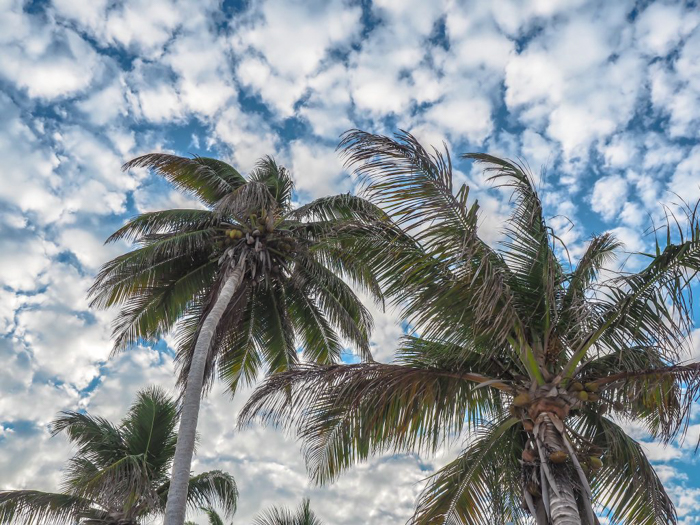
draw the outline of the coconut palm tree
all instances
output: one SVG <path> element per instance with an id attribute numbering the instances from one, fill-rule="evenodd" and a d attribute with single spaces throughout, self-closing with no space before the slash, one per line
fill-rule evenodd
<path id="1" fill-rule="evenodd" d="M 523 165 L 480 153 L 463 156 L 485 164 L 492 181 L 512 192 L 513 207 L 500 244 L 495 249 L 480 238 L 478 203 L 470 201 L 467 185 L 455 189 L 449 154 L 426 151 L 410 134 L 402 133 L 392 138 L 352 130 L 340 144 L 348 163 L 365 182 L 367 194 L 396 221 L 385 228 L 386 246 L 380 257 L 370 250 L 367 257 L 385 291 L 416 331 L 406 336 L 392 365 L 374 362 L 349 365 L 301 365 L 267 379 L 252 396 L 241 415 L 242 425 L 256 418 L 295 430 L 303 441 L 310 472 L 318 483 L 332 480 L 356 462 L 380 452 L 432 451 L 462 436 L 466 442 L 460 455 L 430 477 L 410 524 L 494 524 L 535 522 L 539 525 L 598 524 L 594 508 L 615 523 L 642 525 L 677 523 L 674 506 L 639 443 L 620 425 L 629 419 L 643 425 L 653 438 L 668 444 L 685 433 L 692 404 L 700 392 L 700 365 L 683 362 L 692 326 L 691 284 L 700 267 L 700 223 L 695 207 L 666 224 L 652 254 L 635 254 L 642 268 L 634 273 L 607 269 L 622 245 L 610 232 L 592 236 L 575 267 L 562 261 L 567 249 L 546 221 L 533 179 Z"/>
<path id="2" fill-rule="evenodd" d="M 273 507 L 260 515 L 254 520 L 253 525 L 322 525 L 322 523 L 310 509 L 310 504 L 309 499 L 304 499 L 296 510 L 292 511 L 284 507 Z"/>
<path id="3" fill-rule="evenodd" d="M 339 361 L 344 339 L 357 348 L 363 358 L 370 358 L 368 336 L 372 322 L 369 313 L 339 275 L 344 275 L 365 289 L 379 293 L 373 277 L 344 252 L 342 239 L 362 232 L 362 223 L 375 220 L 376 208 L 360 198 L 344 195 L 319 199 L 296 209 L 292 207 L 293 182 L 288 172 L 269 157 L 262 159 L 246 178 L 221 160 L 197 157 L 191 159 L 156 152 L 133 159 L 124 168 L 149 168 L 186 193 L 197 197 L 205 209 L 174 209 L 141 214 L 114 233 L 107 242 L 122 240 L 135 241 L 139 247 L 103 265 L 90 292 L 93 307 L 122 307 L 114 328 L 115 351 L 143 340 L 156 340 L 174 329 L 178 343 L 179 382 L 183 392 L 181 417 L 165 521 L 169 525 L 182 525 L 201 396 L 212 383 L 216 368 L 232 394 L 241 382 L 251 382 L 262 369 L 271 373 L 285 370 L 298 361 L 296 342 L 301 341 L 306 359 L 320 364 Z"/>
<path id="4" fill-rule="evenodd" d="M 178 413 L 176 402 L 156 387 L 140 391 L 134 403 L 121 423 L 116 425 L 102 418 L 79 412 L 65 412 L 53 422 L 53 434 L 65 432 L 71 443 L 77 447 L 77 452 L 69 461 L 64 475 L 63 490 L 57 494 L 32 490 L 9 490 L 0 492 L 0 524 L 47 525 L 75 524 L 108 525 L 134 525 L 146 523 L 165 512 L 169 486 L 168 476 L 176 446 Z M 238 493 L 233 477 L 221 471 L 209 471 L 188 479 L 188 504 L 192 509 L 204 505 L 218 505 L 231 517 L 235 511 Z"/>
<path id="5" fill-rule="evenodd" d="M 210 525 L 225 525 L 223 520 L 216 510 L 210 507 L 201 507 L 200 510 L 207 516 L 207 520 Z M 192 521 L 186 521 L 184 525 L 197 525 L 197 523 Z"/>

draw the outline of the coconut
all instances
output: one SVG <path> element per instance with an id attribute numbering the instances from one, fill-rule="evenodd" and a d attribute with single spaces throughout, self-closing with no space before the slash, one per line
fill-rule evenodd
<path id="1" fill-rule="evenodd" d="M 523 392 L 514 397 L 513 404 L 514 406 L 522 408 L 528 406 L 531 402 L 531 398 L 529 394 L 525 392 Z"/>
<path id="2" fill-rule="evenodd" d="M 588 392 L 584 391 L 580 391 L 579 393 L 578 391 L 578 396 L 579 400 L 584 401 L 584 402 L 589 400 L 589 396 Z"/>
<path id="3" fill-rule="evenodd" d="M 530 481 L 527 485 L 527 489 L 530 494 L 536 497 L 542 496 L 541 495 L 541 494 L 539 486 L 534 481 Z"/>
<path id="4" fill-rule="evenodd" d="M 570 390 L 575 392 L 582 391 L 584 388 L 583 384 L 579 382 L 575 382 L 571 384 L 570 389 Z"/>
<path id="5" fill-rule="evenodd" d="M 522 453 L 522 459 L 524 462 L 531 463 L 535 462 L 536 458 L 534 450 L 533 450 L 529 448 L 525 448 Z"/>
<path id="6" fill-rule="evenodd" d="M 605 403 L 603 403 L 599 408 L 599 412 L 600 414 L 604 414 L 608 412 L 609 408 L 609 405 Z"/>
<path id="7" fill-rule="evenodd" d="M 625 405 L 619 401 L 615 401 L 613 404 L 614 409 L 618 411 L 622 411 L 625 409 Z"/>
<path id="8" fill-rule="evenodd" d="M 588 450 L 588 455 L 600 458 L 601 457 L 603 453 L 603 449 L 600 447 L 593 445 L 591 445 Z"/>
<path id="9" fill-rule="evenodd" d="M 518 410 L 516 406 L 514 405 L 510 405 L 509 408 L 509 412 L 512 416 L 517 417 L 518 415 Z"/>
<path id="10" fill-rule="evenodd" d="M 564 451 L 558 450 L 560 451 L 555 451 L 549 454 L 549 461 L 553 463 L 560 464 L 565 462 L 568 458 L 568 454 Z"/>
<path id="11" fill-rule="evenodd" d="M 603 463 L 601 459 L 595 456 L 590 456 L 588 462 L 593 470 L 598 470 L 603 467 Z"/>
<path id="12" fill-rule="evenodd" d="M 585 390 L 586 390 L 590 392 L 598 392 L 599 388 L 599 386 L 597 383 L 593 382 L 590 382 L 585 384 Z"/>
<path id="13" fill-rule="evenodd" d="M 600 397 L 598 394 L 594 393 L 589 393 L 588 396 L 588 401 L 592 402 L 596 402 L 599 401 Z"/>

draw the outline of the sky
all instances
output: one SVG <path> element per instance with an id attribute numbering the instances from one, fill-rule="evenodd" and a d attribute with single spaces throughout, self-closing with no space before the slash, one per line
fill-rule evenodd
<path id="1" fill-rule="evenodd" d="M 126 244 L 102 245 L 106 236 L 141 211 L 197 205 L 145 171 L 121 172 L 123 162 L 142 153 L 157 151 L 216 156 L 245 172 L 268 153 L 293 172 L 298 202 L 356 189 L 335 152 L 339 134 L 352 127 L 385 134 L 407 129 L 427 145 L 446 146 L 452 153 L 485 152 L 524 160 L 537 175 L 547 217 L 576 259 L 591 233 L 614 232 L 632 252 L 651 248 L 648 227 L 662 216 L 662 203 L 700 199 L 700 7 L 696 2 L 549 0 L 432 1 L 418 0 L 252 0 L 244 3 L 213 0 L 0 0 L 0 488 L 59 489 L 60 469 L 72 451 L 63 436 L 50 437 L 49 423 L 62 410 L 83 410 L 118 421 L 139 389 L 152 384 L 173 388 L 172 339 L 132 349 L 110 359 L 110 324 L 115 312 L 90 310 L 85 294 L 101 264 L 130 247 Z M 255 427 L 238 432 L 234 425 L 246 391 L 232 400 L 217 386 L 203 404 L 195 472 L 221 468 L 235 475 L 241 494 L 236 523 L 248 523 L 258 511 L 272 504 L 295 506 L 305 495 L 327 525 L 405 523 L 427 476 L 456 452 L 448 448 L 436 456 L 384 455 L 357 466 L 329 487 L 316 487 L 308 483 L 298 443 L 274 429 Z M 700 431 L 700 413 L 691 422 L 687 439 L 665 448 L 649 440 L 643 430 L 627 423 L 629 432 L 642 442 L 676 503 L 683 525 L 700 523 L 700 475 L 694 450 Z M 482 235 L 492 243 L 497 240 L 510 204 L 506 193 L 490 188 L 481 173 L 471 165 L 455 162 L 455 181 L 468 183 L 482 205 Z M 375 308 L 374 355 L 389 362 L 403 328 L 396 312 Z"/>

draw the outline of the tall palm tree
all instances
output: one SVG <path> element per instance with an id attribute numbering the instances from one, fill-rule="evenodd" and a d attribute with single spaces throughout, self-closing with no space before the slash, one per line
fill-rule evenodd
<path id="1" fill-rule="evenodd" d="M 609 233 L 592 236 L 576 267 L 561 262 L 566 248 L 546 221 L 531 174 L 521 165 L 484 154 L 468 154 L 463 157 L 485 163 L 493 181 L 513 191 L 513 209 L 505 228 L 505 240 L 495 249 L 480 238 L 478 204 L 468 199 L 469 187 L 455 188 L 449 155 L 427 152 L 409 133 L 390 138 L 352 130 L 341 143 L 346 158 L 366 184 L 367 194 L 395 220 L 384 229 L 386 248 L 380 255 L 371 249 L 364 252 L 389 297 L 398 305 L 416 332 L 405 337 L 393 364 L 301 365 L 266 380 L 248 402 L 241 416 L 242 424 L 257 418 L 296 430 L 303 441 L 310 472 L 317 482 L 328 482 L 356 462 L 383 451 L 433 451 L 445 443 L 463 437 L 466 445 L 457 458 L 432 475 L 419 501 L 411 524 L 493 524 L 535 522 L 539 525 L 598 524 L 594 506 L 614 523 L 642 525 L 677 523 L 675 508 L 640 445 L 619 424 L 629 419 L 642 424 L 653 438 L 668 444 L 685 433 L 692 404 L 700 392 L 700 365 L 682 362 L 692 326 L 691 284 L 700 269 L 700 222 L 695 208 L 667 224 L 653 254 L 636 254 L 646 263 L 638 273 L 607 270 L 622 244 Z"/>
<path id="2" fill-rule="evenodd" d="M 284 507 L 273 507 L 260 515 L 254 520 L 253 525 L 322 525 L 322 523 L 311 510 L 309 499 L 304 499 L 296 510 L 292 511 Z"/>
<path id="3" fill-rule="evenodd" d="M 376 220 L 377 209 L 362 199 L 346 195 L 319 199 L 297 209 L 292 208 L 293 182 L 288 172 L 269 157 L 262 159 L 246 178 L 231 166 L 216 159 L 196 157 L 191 159 L 156 152 L 131 160 L 123 168 L 148 167 L 186 193 L 198 197 L 205 209 L 174 209 L 140 214 L 111 236 L 108 243 L 123 239 L 137 242 L 138 248 L 110 261 L 101 269 L 90 292 L 93 307 L 122 307 L 114 329 L 116 351 L 143 340 L 156 340 L 174 328 L 178 342 L 179 383 L 183 390 L 182 411 L 165 521 L 166 525 L 183 525 L 187 491 L 201 396 L 212 382 L 216 368 L 233 394 L 240 382 L 251 382 L 262 368 L 269 372 L 281 372 L 297 362 L 296 340 L 302 343 L 307 360 L 329 364 L 340 359 L 343 338 L 359 349 L 363 358 L 370 358 L 368 336 L 372 322 L 369 314 L 340 275 L 344 275 L 366 289 L 379 293 L 374 278 L 343 251 L 343 239 L 362 232 L 364 222 Z M 334 242 L 320 242 L 332 237 Z"/>
<path id="4" fill-rule="evenodd" d="M 0 492 L 0 524 L 47 525 L 75 524 L 96 525 L 138 525 L 164 514 L 169 488 L 168 476 L 176 446 L 178 412 L 176 402 L 158 388 L 150 388 L 140 392 L 124 419 L 118 426 L 102 418 L 79 412 L 65 412 L 53 422 L 53 434 L 65 432 L 68 438 L 78 449 L 66 467 L 62 492 L 52 493 L 31 490 L 9 490 Z M 209 471 L 188 479 L 188 504 L 192 509 L 204 505 L 218 505 L 231 517 L 235 511 L 238 494 L 235 482 L 229 474 L 219 471 Z"/>

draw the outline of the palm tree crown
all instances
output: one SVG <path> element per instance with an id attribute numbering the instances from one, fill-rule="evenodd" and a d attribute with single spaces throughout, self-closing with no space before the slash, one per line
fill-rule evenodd
<path id="1" fill-rule="evenodd" d="M 487 164 L 492 181 L 513 190 L 513 210 L 505 228 L 505 239 L 495 250 L 480 238 L 478 204 L 469 200 L 469 187 L 454 188 L 449 155 L 428 152 L 411 136 L 402 132 L 395 139 L 352 130 L 341 143 L 347 161 L 366 184 L 366 193 L 393 218 L 372 233 L 386 244 L 381 254 L 361 239 L 353 246 L 416 331 L 404 338 L 394 364 L 302 365 L 267 379 L 242 411 L 242 424 L 256 417 L 294 429 L 303 440 L 310 472 L 319 483 L 330 480 L 357 461 L 382 451 L 431 451 L 469 432 L 463 452 L 429 479 L 411 524 L 461 524 L 526 523 L 568 525 L 597 523 L 594 506 L 614 523 L 654 524 L 676 522 L 675 508 L 639 444 L 619 424 L 629 418 L 642 422 L 652 436 L 667 444 L 685 431 L 691 405 L 700 390 L 700 366 L 682 363 L 692 325 L 690 284 L 700 268 L 700 224 L 694 208 L 665 232 L 664 238 L 638 273 L 602 271 L 622 246 L 610 233 L 593 236 L 577 265 L 571 269 L 559 259 L 566 249 L 544 218 L 541 203 L 531 176 L 522 165 L 483 154 L 468 154 L 463 157 Z"/>
<path id="2" fill-rule="evenodd" d="M 370 358 L 368 337 L 372 322 L 367 311 L 339 273 L 378 295 L 378 286 L 373 276 L 342 250 L 345 237 L 362 237 L 367 225 L 383 218 L 376 207 L 361 199 L 347 195 L 321 199 L 296 209 L 292 209 L 292 179 L 286 170 L 267 157 L 245 178 L 225 162 L 207 158 L 190 159 L 159 153 L 139 157 L 126 164 L 124 168 L 147 167 L 164 176 L 182 190 L 198 197 L 207 209 L 170 210 L 141 214 L 111 236 L 108 241 L 122 239 L 135 240 L 140 247 L 105 264 L 90 291 L 95 306 L 122 308 L 115 327 L 116 350 L 143 339 L 156 339 L 176 326 L 178 341 L 179 382 L 183 389 L 182 414 L 165 524 L 183 525 L 185 517 L 186 494 L 202 392 L 212 383 L 216 367 L 232 393 L 242 381 L 251 382 L 264 366 L 268 372 L 282 372 L 298 362 L 296 343 L 300 339 L 308 359 L 321 364 L 339 361 L 344 337 L 366 358 Z"/>
<path id="3" fill-rule="evenodd" d="M 178 414 L 175 402 L 158 388 L 150 388 L 140 392 L 125 418 L 117 425 L 102 418 L 79 412 L 65 412 L 53 422 L 53 434 L 65 432 L 68 438 L 77 448 L 76 454 L 69 460 L 64 476 L 62 493 L 50 493 L 32 490 L 12 490 L 0 492 L 0 524 L 19 524 L 30 525 L 51 524 L 138 525 L 164 513 L 169 484 L 168 477 L 175 449 Z M 220 471 L 209 471 L 190 478 L 188 504 L 192 509 L 204 505 L 219 505 L 229 517 L 235 512 L 238 493 L 235 482 L 230 475 Z"/>
<path id="4" fill-rule="evenodd" d="M 297 509 L 293 511 L 283 507 L 272 507 L 261 514 L 254 520 L 253 525 L 323 525 L 310 508 L 310 503 L 309 499 L 304 499 Z"/>
<path id="5" fill-rule="evenodd" d="M 364 200 L 345 195 L 320 199 L 300 208 L 292 209 L 292 180 L 288 172 L 268 156 L 246 178 L 221 160 L 199 157 L 191 159 L 164 154 L 149 154 L 130 161 L 124 168 L 149 167 L 186 193 L 198 197 L 206 209 L 172 209 L 141 214 L 111 235 L 107 242 L 135 241 L 137 248 L 105 264 L 90 291 L 93 307 L 122 306 L 114 330 L 116 351 L 142 340 L 156 340 L 174 328 L 179 342 L 177 359 L 181 366 L 179 380 L 184 387 L 200 327 L 233 264 L 244 262 L 244 278 L 224 314 L 207 357 L 205 384 L 210 384 L 218 361 L 219 372 L 232 392 L 242 380 L 251 381 L 264 365 L 271 372 L 283 370 L 297 361 L 295 338 L 301 339 L 307 359 L 328 364 L 340 358 L 343 336 L 366 357 L 370 356 L 367 337 L 371 327 L 371 318 L 349 287 L 332 270 L 339 270 L 369 289 L 377 289 L 371 276 L 361 271 L 346 257 L 333 258 L 337 246 L 316 246 L 324 236 L 372 216 L 375 209 Z"/>

